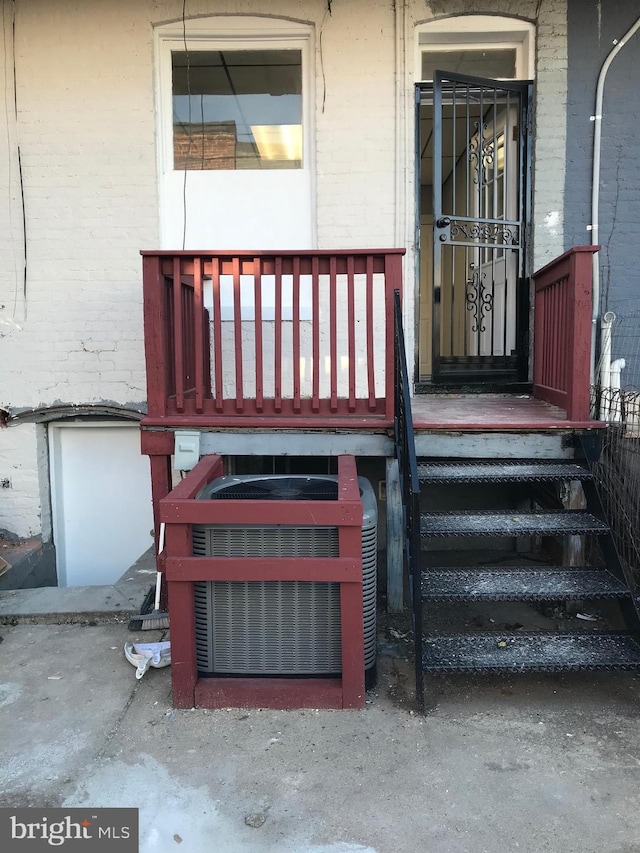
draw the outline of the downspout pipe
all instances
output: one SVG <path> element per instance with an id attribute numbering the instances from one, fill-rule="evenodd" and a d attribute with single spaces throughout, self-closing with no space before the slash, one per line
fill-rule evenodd
<path id="1" fill-rule="evenodd" d="M 602 391 L 600 406 L 600 420 L 608 420 L 610 404 L 610 395 L 608 392 L 611 382 L 612 346 L 612 329 L 616 316 L 613 312 L 607 311 L 603 316 L 601 321 L 600 340 L 599 378 Z"/>
<path id="2" fill-rule="evenodd" d="M 608 311 L 603 316 L 601 322 L 600 351 L 600 383 L 603 388 L 609 387 L 611 365 L 612 347 L 612 328 L 617 316 L 614 312 Z"/>
<path id="3" fill-rule="evenodd" d="M 599 245 L 599 204 L 602 116 L 603 101 L 605 80 L 610 66 L 615 58 L 629 40 L 640 28 L 640 16 L 621 39 L 615 42 L 614 46 L 604 61 L 599 74 L 597 84 L 594 114 L 591 118 L 594 122 L 594 131 L 592 173 L 591 228 L 591 245 Z M 592 315 L 591 346 L 591 368 L 590 373 L 592 385 L 595 379 L 595 357 L 600 298 L 599 252 L 593 252 L 593 285 L 592 296 L 593 300 Z"/>
<path id="4" fill-rule="evenodd" d="M 610 371 L 610 421 L 614 422 L 618 422 L 622 421 L 622 408 L 620 395 L 621 383 L 621 372 L 626 366 L 626 362 L 624 358 L 620 358 L 611 362 Z"/>

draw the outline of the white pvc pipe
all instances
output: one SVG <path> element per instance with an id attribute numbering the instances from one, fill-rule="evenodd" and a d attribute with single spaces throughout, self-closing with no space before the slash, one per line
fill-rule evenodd
<path id="1" fill-rule="evenodd" d="M 612 349 L 612 327 L 616 317 L 615 312 L 607 311 L 603 316 L 601 322 L 601 344 L 600 367 L 600 383 L 603 388 L 609 387 Z"/>
<path id="2" fill-rule="evenodd" d="M 606 422 L 609 418 L 610 408 L 610 396 L 606 390 L 610 387 L 611 375 L 612 333 L 612 327 L 617 315 L 608 310 L 603 316 L 601 322 L 601 341 L 600 370 L 600 386 L 602 390 L 600 406 L 600 419 Z"/>
<path id="3" fill-rule="evenodd" d="M 596 246 L 599 242 L 599 196 L 603 99 L 605 79 L 610 66 L 614 59 L 627 42 L 640 28 L 640 17 L 632 26 L 621 39 L 615 42 L 613 48 L 606 58 L 599 73 L 597 85 L 594 114 L 592 118 L 594 127 L 591 216 L 591 244 Z M 599 312 L 600 294 L 599 263 L 597 251 L 593 256 L 593 292 L 591 354 L 591 383 L 595 381 L 595 355 L 596 335 Z"/>
<path id="4" fill-rule="evenodd" d="M 626 366 L 626 362 L 624 358 L 620 358 L 613 361 L 610 366 L 610 409 L 609 420 L 613 422 L 620 422 L 622 419 L 622 409 L 620 395 L 615 393 L 621 390 L 621 372 Z"/>
<path id="5" fill-rule="evenodd" d="M 613 390 L 620 390 L 621 386 L 621 372 L 626 366 L 626 362 L 624 358 L 620 358 L 611 362 L 610 371 L 610 388 Z"/>

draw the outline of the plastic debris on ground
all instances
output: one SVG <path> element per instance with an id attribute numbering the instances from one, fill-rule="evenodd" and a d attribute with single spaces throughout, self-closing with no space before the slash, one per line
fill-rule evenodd
<path id="1" fill-rule="evenodd" d="M 140 680 L 150 667 L 159 668 L 165 667 L 171 664 L 171 660 L 170 641 L 165 642 L 145 643 L 137 643 L 127 642 L 124 646 L 124 653 L 126 658 L 132 665 L 136 667 L 136 679 Z"/>

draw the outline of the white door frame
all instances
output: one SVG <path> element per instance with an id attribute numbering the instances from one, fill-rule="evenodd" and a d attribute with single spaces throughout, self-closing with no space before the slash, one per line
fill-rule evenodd
<path id="1" fill-rule="evenodd" d="M 410 90 L 407 94 L 407 113 L 415 116 L 415 84 L 422 81 L 422 54 L 430 48 L 440 51 L 458 51 L 466 49 L 497 49 L 510 48 L 516 51 L 515 74 L 514 80 L 531 80 L 535 79 L 536 27 L 533 23 L 505 15 L 461 14 L 416 23 L 413 33 L 413 63 Z M 413 303 L 414 307 L 414 354 L 415 376 L 419 380 L 421 364 L 430 364 L 430 359 L 420 359 L 421 349 L 424 344 L 420 319 L 421 303 L 421 287 L 425 276 L 420 274 L 423 261 L 419 239 L 421 220 L 416 221 L 415 213 L 420 213 L 420 178 L 418 169 L 415 175 L 417 186 L 407 181 L 412 197 L 407 207 L 407 211 L 415 211 L 407 217 L 407 244 L 411 245 L 414 235 L 418 237 L 415 255 Z M 417 129 L 408 134 L 407 143 L 410 147 L 407 153 L 407 162 L 415 162 Z"/>

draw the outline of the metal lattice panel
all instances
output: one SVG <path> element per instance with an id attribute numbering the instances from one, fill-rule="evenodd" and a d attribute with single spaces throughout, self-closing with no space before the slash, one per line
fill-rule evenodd
<path id="1" fill-rule="evenodd" d="M 425 637 L 423 641 L 423 668 L 425 672 L 450 672 L 454 671 L 496 673 L 620 670 L 640 669 L 640 644 L 630 635 L 609 633 L 571 634 L 528 634 L 504 635 L 497 632 L 485 634 L 470 634 L 462 636 L 450 636 L 442 635 Z"/>
<path id="2" fill-rule="evenodd" d="M 546 567 L 510 566 L 502 568 L 475 567 L 469 568 L 432 568 L 423 572 L 422 595 L 424 600 L 437 602 L 452 601 L 554 601 L 586 599 L 615 599 L 630 595 L 628 588 L 605 569 L 588 567 Z"/>
<path id="3" fill-rule="evenodd" d="M 497 461 L 495 462 L 435 462 L 421 463 L 418 467 L 419 479 L 425 483 L 463 483 L 534 482 L 580 480 L 590 479 L 591 475 L 588 470 L 575 463 L 552 462 L 513 462 Z"/>
<path id="4" fill-rule="evenodd" d="M 422 513 L 420 531 L 423 537 L 465 536 L 491 536 L 504 537 L 534 535 L 549 536 L 573 534 L 603 534 L 609 531 L 607 524 L 590 513 L 577 510 L 564 511 L 518 512 L 505 512 L 485 511 L 461 512 Z"/>

